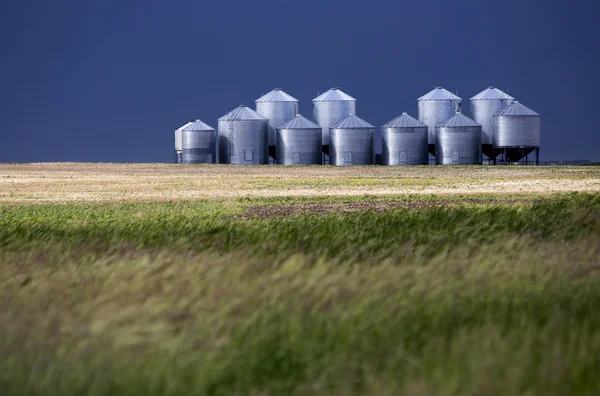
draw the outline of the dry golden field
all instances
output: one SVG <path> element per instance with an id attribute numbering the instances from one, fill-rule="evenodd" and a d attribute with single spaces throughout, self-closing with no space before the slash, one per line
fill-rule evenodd
<path id="1" fill-rule="evenodd" d="M 234 166 L 212 165 L 184 166 L 172 164 L 120 164 L 34 163 L 35 164 L 0 165 L 0 203 L 119 202 L 130 202 L 258 197 L 375 196 L 391 196 L 420 194 L 451 195 L 485 194 L 500 195 L 545 195 L 557 193 L 580 192 L 596 193 L 600 191 L 600 167 L 561 167 L 473 166 L 451 167 L 426 166 L 418 167 L 356 167 L 338 168 L 327 166 L 295 167 L 271 166 Z"/>

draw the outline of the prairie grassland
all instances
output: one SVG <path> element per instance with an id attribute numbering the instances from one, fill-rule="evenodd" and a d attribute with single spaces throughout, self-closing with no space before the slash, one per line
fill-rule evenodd
<path id="1" fill-rule="evenodd" d="M 281 166 L 222 166 L 216 165 L 188 166 L 157 164 L 46 164 L 0 165 L 0 203 L 20 202 L 27 203 L 88 201 L 93 202 L 135 202 L 171 200 L 218 199 L 249 197 L 315 197 L 330 196 L 345 197 L 367 195 L 379 196 L 417 194 L 432 195 L 481 194 L 544 194 L 600 191 L 600 167 L 515 167 L 487 166 L 437 167 L 433 166 L 411 167 L 358 167 L 338 168 L 326 166 L 285 167 Z"/>
<path id="2" fill-rule="evenodd" d="M 0 370 L 0 395 L 229 395 L 233 394 L 364 395 L 531 395 L 598 394 L 600 383 L 600 197 L 596 192 L 599 168 L 473 168 L 411 167 L 399 169 L 376 168 L 186 167 L 155 165 L 122 165 L 36 164 L 0 166 Z M 496 183 L 516 183 L 524 190 L 499 192 L 490 187 Z M 437 184 L 442 194 L 414 187 L 420 181 Z M 386 187 L 358 185 L 358 180 L 390 183 Z M 307 185 L 311 194 L 298 194 L 294 182 Z M 193 199 L 200 189 L 210 190 L 206 199 Z M 246 190 L 238 196 L 229 193 L 242 185 Z M 548 190 L 537 191 L 538 182 L 548 183 Z M 203 186 L 181 184 L 184 178 Z M 163 188 L 157 194 L 147 184 Z"/>

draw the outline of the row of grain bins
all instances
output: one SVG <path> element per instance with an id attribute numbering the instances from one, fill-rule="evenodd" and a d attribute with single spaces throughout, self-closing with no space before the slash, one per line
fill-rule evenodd
<path id="1" fill-rule="evenodd" d="M 376 138 L 375 127 L 356 115 L 356 100 L 338 88 L 333 88 L 313 99 L 313 122 L 299 114 L 299 101 L 280 89 L 275 89 L 256 100 L 255 111 L 242 105 L 218 119 L 218 131 L 199 120 L 189 122 L 175 131 L 175 149 L 179 163 L 268 164 L 270 157 L 273 162 L 286 165 L 299 164 L 368 165 L 376 163 Z M 472 119 L 460 113 L 463 99 L 439 86 L 418 99 L 418 120 L 404 113 L 381 127 L 382 144 L 381 165 L 428 164 L 429 153 L 434 155 L 436 164 L 481 164 L 484 154 L 490 162 L 514 163 L 526 159 L 531 152 L 536 152 L 536 164 L 539 160 L 540 130 L 540 115 L 497 88 L 490 87 L 471 98 Z"/>

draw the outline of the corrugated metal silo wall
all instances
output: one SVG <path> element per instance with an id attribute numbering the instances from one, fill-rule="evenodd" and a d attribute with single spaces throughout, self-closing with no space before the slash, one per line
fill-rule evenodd
<path id="1" fill-rule="evenodd" d="M 182 131 L 177 129 L 174 132 L 175 157 L 175 163 L 181 163 L 182 159 L 181 157 L 182 155 Z"/>
<path id="2" fill-rule="evenodd" d="M 438 127 L 436 133 L 436 164 L 441 165 L 482 164 L 482 146 L 481 139 L 482 133 L 481 126 L 470 126 L 468 127 Z"/>
<path id="3" fill-rule="evenodd" d="M 288 165 L 297 164 L 322 164 L 322 129 L 279 129 L 277 132 L 277 148 L 278 164 Z"/>
<path id="4" fill-rule="evenodd" d="M 494 147 L 540 147 L 540 136 L 541 116 L 517 116 L 503 115 L 494 117 L 496 124 L 494 138 Z"/>
<path id="5" fill-rule="evenodd" d="M 457 100 L 422 100 L 418 102 L 419 120 L 428 126 L 428 144 L 435 144 L 436 126 L 446 121 L 455 115 L 456 112 L 460 110 L 461 101 Z"/>
<path id="6" fill-rule="evenodd" d="M 222 120 L 218 120 L 217 127 L 218 132 L 217 139 L 218 162 L 222 164 L 229 164 L 230 157 L 229 134 L 229 122 Z"/>
<path id="7" fill-rule="evenodd" d="M 283 125 L 296 116 L 299 112 L 299 103 L 291 101 L 284 102 L 282 101 L 278 101 L 274 102 L 256 102 L 256 112 L 269 119 L 269 146 L 276 146 L 276 132 L 277 128 Z"/>
<path id="8" fill-rule="evenodd" d="M 339 166 L 356 165 L 372 165 L 375 161 L 375 152 L 374 148 L 375 128 L 360 128 L 344 129 L 332 128 L 330 131 L 330 164 Z"/>
<path id="9" fill-rule="evenodd" d="M 218 123 L 219 135 L 219 158 L 221 163 L 240 164 L 268 164 L 268 120 L 239 120 L 229 121 L 221 120 Z"/>
<path id="10" fill-rule="evenodd" d="M 416 127 L 396 128 L 384 127 L 382 130 L 382 161 L 383 165 L 422 165 L 428 163 L 428 128 L 424 127 Z"/>
<path id="11" fill-rule="evenodd" d="M 330 126 L 340 122 L 351 114 L 356 115 L 356 101 L 318 101 L 313 103 L 313 117 L 315 122 L 322 127 L 322 145 L 330 145 Z"/>
<path id="12" fill-rule="evenodd" d="M 215 163 L 216 157 L 216 131 L 182 131 L 182 164 L 200 164 L 204 163 L 208 164 Z"/>
<path id="13" fill-rule="evenodd" d="M 492 144 L 493 140 L 495 125 L 494 115 L 501 111 L 512 102 L 512 100 L 502 99 L 495 99 L 493 100 L 471 100 L 470 104 L 470 108 L 473 120 L 482 125 L 482 144 Z"/>
<path id="14" fill-rule="evenodd" d="M 181 151 L 182 149 L 182 131 L 178 129 L 179 130 L 175 130 L 175 151 Z"/>

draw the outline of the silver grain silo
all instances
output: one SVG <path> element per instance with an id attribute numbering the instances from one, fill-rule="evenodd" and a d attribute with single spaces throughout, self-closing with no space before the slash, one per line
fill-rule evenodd
<path id="1" fill-rule="evenodd" d="M 191 120 L 191 121 L 180 127 L 181 128 L 176 129 L 174 134 L 175 140 L 175 147 L 176 163 L 181 163 L 182 159 L 181 160 L 182 152 L 182 129 L 188 126 L 193 123 L 194 120 Z"/>
<path id="2" fill-rule="evenodd" d="M 370 165 L 375 163 L 375 127 L 367 122 L 354 115 L 350 115 L 330 128 L 330 164 L 339 166 L 348 165 Z"/>
<path id="3" fill-rule="evenodd" d="M 539 114 L 515 100 L 513 103 L 495 116 L 495 125 L 493 143 L 496 153 L 503 156 L 502 160 L 508 162 L 517 162 L 527 157 L 528 154 L 535 151 L 536 155 L 536 163 L 539 163 L 540 132 L 541 126 L 541 118 Z"/>
<path id="4" fill-rule="evenodd" d="M 277 131 L 277 154 L 278 158 L 277 162 L 284 165 L 301 164 L 322 164 L 322 130 L 320 126 L 298 114 L 297 116 L 282 126 Z"/>
<path id="5" fill-rule="evenodd" d="M 323 151 L 329 155 L 330 133 L 330 127 L 345 119 L 350 114 L 356 114 L 356 100 L 342 91 L 338 88 L 332 88 L 326 92 L 313 99 L 313 117 L 315 122 L 322 127 L 322 139 Z"/>
<path id="6" fill-rule="evenodd" d="M 229 125 L 226 120 L 230 117 L 229 116 L 237 110 L 237 107 L 221 117 L 217 120 L 217 163 L 227 163 L 225 155 L 227 155 L 229 147 L 229 138 L 228 134 L 229 130 Z"/>
<path id="7" fill-rule="evenodd" d="M 218 120 L 219 144 L 219 159 L 220 163 L 233 164 L 268 164 L 268 120 L 243 104 Z"/>
<path id="8" fill-rule="evenodd" d="M 428 163 L 428 126 L 416 119 L 406 113 L 402 113 L 402 115 L 382 126 L 382 165 L 419 165 Z"/>
<path id="9" fill-rule="evenodd" d="M 478 123 L 482 125 L 482 151 L 488 158 L 492 159 L 494 151 L 492 147 L 495 123 L 494 119 L 494 115 L 500 112 L 514 101 L 514 98 L 502 91 L 494 87 L 488 87 L 488 88 L 471 98 L 470 103 L 471 113 L 474 120 Z"/>
<path id="10" fill-rule="evenodd" d="M 453 117 L 441 124 L 436 128 L 436 164 L 443 165 L 482 164 L 482 147 L 481 143 L 482 137 L 482 126 L 473 120 L 459 113 Z"/>
<path id="11" fill-rule="evenodd" d="M 182 129 L 182 164 L 210 164 L 215 163 L 216 157 L 216 133 L 215 129 L 204 123 L 200 120 L 197 120 Z"/>
<path id="12" fill-rule="evenodd" d="M 435 152 L 434 148 L 436 131 L 437 126 L 454 116 L 457 112 L 461 110 L 461 98 L 455 95 L 443 88 L 438 87 L 418 99 L 418 112 L 419 120 L 428 126 L 428 136 L 429 152 L 433 155 Z"/>
<path id="13" fill-rule="evenodd" d="M 276 159 L 276 130 L 281 126 L 296 116 L 299 112 L 299 101 L 278 88 L 265 95 L 255 101 L 257 112 L 269 120 L 269 152 L 270 156 Z"/>

